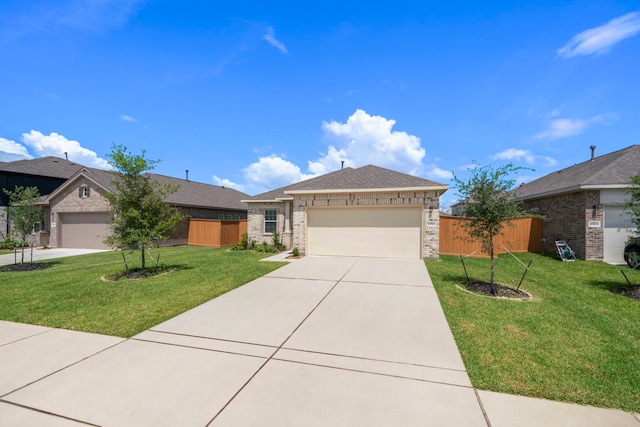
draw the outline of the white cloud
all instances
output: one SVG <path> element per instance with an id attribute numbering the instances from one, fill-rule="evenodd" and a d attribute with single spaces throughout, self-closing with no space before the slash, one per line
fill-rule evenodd
<path id="1" fill-rule="evenodd" d="M 215 185 L 231 188 L 235 189 L 239 191 L 244 192 L 244 186 L 241 184 L 235 183 L 227 179 L 223 179 L 218 177 L 215 175 L 213 175 L 212 178 Z"/>
<path id="2" fill-rule="evenodd" d="M 122 114 L 120 117 L 121 120 L 127 122 L 137 122 L 137 119 L 131 116 Z"/>
<path id="3" fill-rule="evenodd" d="M 361 166 L 372 164 L 416 175 L 422 171 L 423 167 L 422 161 L 425 155 L 425 151 L 421 144 L 420 138 L 401 131 L 393 131 L 392 129 L 396 122 L 381 116 L 372 116 L 359 109 L 344 123 L 335 121 L 323 122 L 322 127 L 328 137 L 335 140 L 337 147 L 331 146 L 327 154 L 315 162 L 322 162 L 333 154 L 331 148 L 346 155 L 345 161 L 351 161 L 355 165 Z"/>
<path id="4" fill-rule="evenodd" d="M 28 152 L 26 148 L 22 145 L 12 140 L 10 140 L 0 137 L 0 161 L 5 162 L 28 159 L 34 158 Z"/>
<path id="5" fill-rule="evenodd" d="M 576 35 L 563 47 L 557 51 L 558 56 L 565 58 L 569 58 L 580 55 L 586 55 L 606 53 L 616 44 L 623 40 L 637 35 L 640 31 L 640 13 L 636 12 L 632 12 L 612 20 L 601 26 L 589 29 Z"/>
<path id="6" fill-rule="evenodd" d="M 313 177 L 316 175 L 302 173 L 299 167 L 287 160 L 279 156 L 273 154 L 269 156 L 260 157 L 258 161 L 249 165 L 243 169 L 243 175 L 247 182 L 247 186 L 258 191 L 264 191 L 273 189 Z"/>
<path id="7" fill-rule="evenodd" d="M 286 47 L 283 43 L 276 39 L 273 27 L 269 26 L 266 30 L 266 34 L 263 34 L 262 39 L 266 41 L 273 46 L 279 50 L 283 53 L 287 54 L 288 52 L 287 48 Z"/>
<path id="8" fill-rule="evenodd" d="M 534 139 L 556 139 L 576 135 L 582 133 L 585 129 L 593 124 L 598 123 L 608 124 L 618 119 L 618 115 L 615 113 L 609 113 L 605 114 L 597 115 L 587 119 L 569 119 L 565 118 L 552 120 L 547 129 L 533 136 Z"/>
<path id="9" fill-rule="evenodd" d="M 22 139 L 25 144 L 31 148 L 40 156 L 55 156 L 64 158 L 66 152 L 69 160 L 86 166 L 106 169 L 111 168 L 106 160 L 99 157 L 95 152 L 81 146 L 78 141 L 68 139 L 62 135 L 53 132 L 49 135 L 45 135 L 38 131 L 32 130 L 28 133 L 22 134 Z"/>
<path id="10" fill-rule="evenodd" d="M 344 161 L 344 167 L 355 167 L 354 161 L 348 159 L 348 155 L 344 149 L 337 150 L 334 146 L 329 146 L 327 153 L 315 161 L 308 161 L 308 170 L 314 175 L 321 175 L 343 168 L 342 161 Z"/>
<path id="11" fill-rule="evenodd" d="M 528 150 L 517 149 L 513 148 L 508 149 L 489 157 L 493 160 L 516 160 L 518 161 L 523 160 L 529 164 L 533 164 L 535 160 L 535 156 Z"/>
<path id="12" fill-rule="evenodd" d="M 454 175 L 452 171 L 445 170 L 435 166 L 434 166 L 424 174 L 425 176 L 430 179 L 437 181 L 448 181 L 452 179 Z"/>

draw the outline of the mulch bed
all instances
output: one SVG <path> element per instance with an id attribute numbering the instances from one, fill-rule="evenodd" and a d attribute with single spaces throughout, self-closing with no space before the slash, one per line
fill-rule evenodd
<path id="1" fill-rule="evenodd" d="M 621 294 L 627 297 L 640 301 L 640 285 L 634 285 L 630 286 L 626 286 L 613 289 L 612 292 Z"/>
<path id="2" fill-rule="evenodd" d="M 532 297 L 525 291 L 516 289 L 506 285 L 498 284 L 493 284 L 497 289 L 498 293 L 497 297 L 503 298 L 524 299 L 528 299 Z M 472 282 L 469 284 L 460 285 L 465 289 L 470 292 L 490 297 L 495 297 L 497 296 L 491 293 L 491 287 L 490 283 L 482 282 Z"/>
<path id="3" fill-rule="evenodd" d="M 13 264 L 7 265 L 0 267 L 0 271 L 5 272 L 16 272 L 33 271 L 45 269 L 50 267 L 50 265 L 45 263 L 25 263 L 21 264 Z"/>
<path id="4" fill-rule="evenodd" d="M 127 271 L 104 277 L 103 275 L 102 280 L 106 281 L 129 280 L 134 280 L 152 277 L 168 273 L 173 270 L 165 267 L 152 267 L 147 269 L 138 268 L 127 270 Z"/>

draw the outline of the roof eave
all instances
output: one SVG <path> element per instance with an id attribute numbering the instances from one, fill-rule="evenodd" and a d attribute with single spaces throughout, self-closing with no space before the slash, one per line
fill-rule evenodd
<path id="1" fill-rule="evenodd" d="M 445 185 L 443 186 L 431 186 L 409 187 L 372 188 L 337 189 L 328 189 L 306 190 L 293 190 L 285 191 L 286 195 L 318 194 L 352 193 L 368 193 L 391 192 L 395 192 L 402 191 L 400 192 L 413 191 L 446 191 L 449 187 Z"/>
<path id="2" fill-rule="evenodd" d="M 589 190 L 614 189 L 620 189 L 627 188 L 628 184 L 625 185 L 621 184 L 587 184 L 585 185 L 579 185 L 553 190 L 546 192 L 533 194 L 528 196 L 516 197 L 517 200 L 529 200 L 542 198 L 564 194 L 580 191 Z"/>
<path id="3" fill-rule="evenodd" d="M 279 203 L 283 201 L 285 199 L 280 198 L 277 198 L 273 199 L 269 199 L 249 200 L 241 200 L 241 202 L 246 203 Z"/>

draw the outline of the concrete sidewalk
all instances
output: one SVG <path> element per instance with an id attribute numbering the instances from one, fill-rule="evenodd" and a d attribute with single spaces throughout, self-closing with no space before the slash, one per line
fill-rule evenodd
<path id="1" fill-rule="evenodd" d="M 0 321 L 0 425 L 111 426 L 355 426 L 619 426 L 640 427 L 634 416 L 623 412 L 479 391 L 472 387 L 423 262 L 417 260 L 305 257 L 127 340 Z"/>

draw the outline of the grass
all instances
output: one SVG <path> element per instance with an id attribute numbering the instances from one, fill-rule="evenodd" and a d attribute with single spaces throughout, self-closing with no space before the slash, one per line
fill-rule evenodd
<path id="1" fill-rule="evenodd" d="M 4 320 L 125 337 L 130 337 L 155 325 L 278 268 L 282 263 L 260 262 L 266 255 L 248 251 L 230 252 L 225 249 L 180 246 L 153 250 L 152 255 L 159 258 L 160 264 L 168 268 L 169 272 L 157 276 L 138 280 L 103 281 L 101 277 L 112 275 L 125 269 L 121 252 L 108 252 L 44 261 L 51 266 L 43 270 L 27 272 L 0 272 L 0 319 Z M 139 253 L 126 254 L 130 269 L 139 266 Z"/>
<path id="2" fill-rule="evenodd" d="M 455 285 L 467 283 L 459 257 L 442 255 L 440 261 L 425 261 L 473 385 L 480 389 L 640 412 L 640 302 L 614 293 L 609 290 L 627 284 L 618 267 L 599 262 L 579 261 L 564 263 L 554 258 L 538 254 L 516 254 L 525 265 L 532 258 L 532 265 L 521 287 L 536 298 L 529 302 L 498 300 L 470 294 L 460 290 Z M 525 267 L 506 253 L 498 258 L 496 266 L 496 282 L 516 287 Z M 471 280 L 489 280 L 489 260 L 465 258 Z M 632 283 L 640 283 L 640 272 L 626 270 Z"/>

